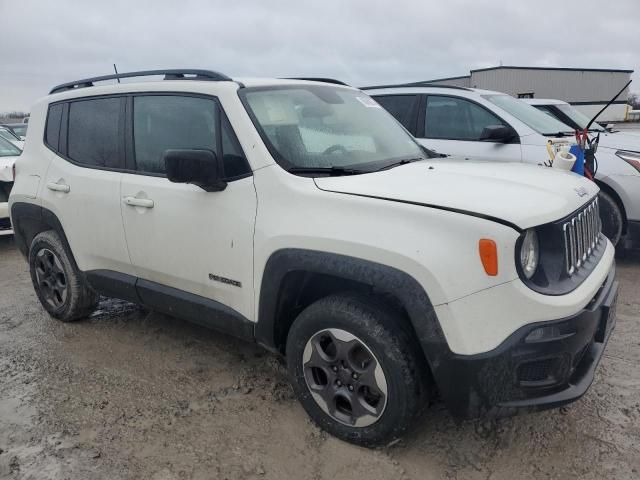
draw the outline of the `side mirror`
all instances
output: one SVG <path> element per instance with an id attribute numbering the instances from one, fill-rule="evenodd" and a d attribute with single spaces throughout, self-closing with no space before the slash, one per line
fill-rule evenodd
<path id="1" fill-rule="evenodd" d="M 513 139 L 517 135 L 512 128 L 502 125 L 491 125 L 484 128 L 480 136 L 480 141 L 486 141 L 506 143 Z"/>
<path id="2" fill-rule="evenodd" d="M 186 149 L 184 150 L 166 150 L 163 155 L 168 180 L 175 183 L 188 183 L 196 185 L 208 192 L 221 191 L 226 188 L 227 182 L 223 180 L 223 167 L 220 161 L 214 152 L 207 150 Z"/>

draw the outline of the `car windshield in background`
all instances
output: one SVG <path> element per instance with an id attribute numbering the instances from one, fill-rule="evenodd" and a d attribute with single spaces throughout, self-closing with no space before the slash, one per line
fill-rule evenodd
<path id="1" fill-rule="evenodd" d="M 0 157 L 17 156 L 21 154 L 21 151 L 14 145 L 10 142 L 4 139 L 5 138 L 0 138 Z"/>
<path id="2" fill-rule="evenodd" d="M 0 138 L 3 138 L 11 142 L 21 140 L 16 136 L 9 130 L 4 128 L 0 128 Z"/>
<path id="3" fill-rule="evenodd" d="M 572 106 L 565 104 L 558 104 L 554 106 L 568 117 L 574 122 L 582 129 L 587 128 L 588 123 L 591 119 L 586 116 Z M 595 122 L 594 121 L 590 127 L 589 126 L 590 130 L 605 131 L 605 130 L 602 126 Z"/>
<path id="4" fill-rule="evenodd" d="M 482 95 L 485 99 L 504 110 L 534 130 L 543 135 L 554 135 L 562 133 L 573 134 L 572 128 L 529 105 L 508 95 L 502 94 L 497 95 Z"/>
<path id="5" fill-rule="evenodd" d="M 20 136 L 21 137 L 25 137 L 27 132 L 28 124 L 23 124 L 19 125 L 12 125 L 11 129 L 13 130 L 15 134 Z"/>
<path id="6" fill-rule="evenodd" d="M 241 94 L 247 107 L 253 115 L 256 126 L 278 162 L 285 169 L 300 172 L 306 169 L 333 169 L 338 175 L 341 169 L 349 169 L 351 173 L 364 173 L 393 165 L 424 158 L 429 156 L 391 115 L 368 96 L 359 91 L 328 86 L 298 85 L 289 87 L 247 89 Z"/>

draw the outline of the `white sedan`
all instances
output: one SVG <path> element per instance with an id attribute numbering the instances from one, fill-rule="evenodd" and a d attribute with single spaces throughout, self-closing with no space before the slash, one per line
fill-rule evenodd
<path id="1" fill-rule="evenodd" d="M 21 150 L 10 142 L 0 137 L 0 236 L 4 235 L 8 235 L 13 233 L 9 216 L 8 204 L 8 200 L 14 180 L 14 164 L 21 152 Z"/>
<path id="2" fill-rule="evenodd" d="M 621 217 L 625 223 L 626 239 L 626 245 L 632 247 L 640 247 L 640 135 L 637 131 L 616 131 L 615 128 L 609 130 L 594 122 L 590 127 L 590 136 L 600 135 L 597 158 L 607 162 L 614 155 L 625 161 L 627 165 L 620 162 L 610 162 L 611 166 L 616 165 L 615 169 L 610 169 L 602 179 L 614 192 L 621 207 Z M 587 126 L 590 120 L 576 108 L 564 101 L 553 99 L 524 99 L 524 101 L 575 129 L 582 130 Z"/>

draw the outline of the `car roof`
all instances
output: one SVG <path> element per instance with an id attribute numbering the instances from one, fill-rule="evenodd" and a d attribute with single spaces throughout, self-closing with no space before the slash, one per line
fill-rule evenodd
<path id="1" fill-rule="evenodd" d="M 93 96 L 142 92 L 182 92 L 186 93 L 193 92 L 207 94 L 214 94 L 226 89 L 235 91 L 242 88 L 267 87 L 307 84 L 312 84 L 330 87 L 353 89 L 352 87 L 338 83 L 338 81 L 330 79 L 319 79 L 273 78 L 244 77 L 226 80 L 212 81 L 185 80 L 181 79 L 129 81 L 118 83 L 114 80 L 110 83 L 101 83 L 89 86 L 80 86 L 75 88 L 61 89 L 50 94 L 42 100 L 49 103 L 57 101 Z M 24 127 L 29 124 L 17 124 Z"/>
<path id="2" fill-rule="evenodd" d="M 474 88 L 448 86 L 383 86 L 379 88 L 375 87 L 364 87 L 365 92 L 370 95 L 396 95 L 412 93 L 413 94 L 425 94 L 432 93 L 445 94 L 468 97 L 474 97 L 480 95 L 507 95 L 501 92 Z"/>
<path id="3" fill-rule="evenodd" d="M 535 98 L 533 99 L 522 99 L 522 100 L 531 105 L 563 105 L 568 104 L 567 102 L 555 99 L 539 99 Z"/>

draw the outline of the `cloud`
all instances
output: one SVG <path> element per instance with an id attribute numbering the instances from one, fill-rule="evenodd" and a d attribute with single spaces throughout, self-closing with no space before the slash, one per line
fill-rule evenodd
<path id="1" fill-rule="evenodd" d="M 193 0 L 171 1 L 110 1 L 36 0 L 16 2 L 0 0 L 0 18 L 4 19 L 0 34 L 4 48 L 0 61 L 0 111 L 26 109 L 54 85 L 79 78 L 110 73 L 115 62 L 120 71 L 186 67 L 215 69 L 233 76 L 325 76 L 338 78 L 355 85 L 410 81 L 467 74 L 469 69 L 499 65 L 517 65 L 638 69 L 639 38 L 637 32 L 640 4 L 637 0 L 617 0 L 604 5 L 597 0 L 516 2 L 450 0 L 437 2 L 422 0 L 368 1 L 325 0 L 321 2 L 303 2 L 298 0 L 242 1 Z M 638 72 L 633 79 L 640 84 Z"/>

